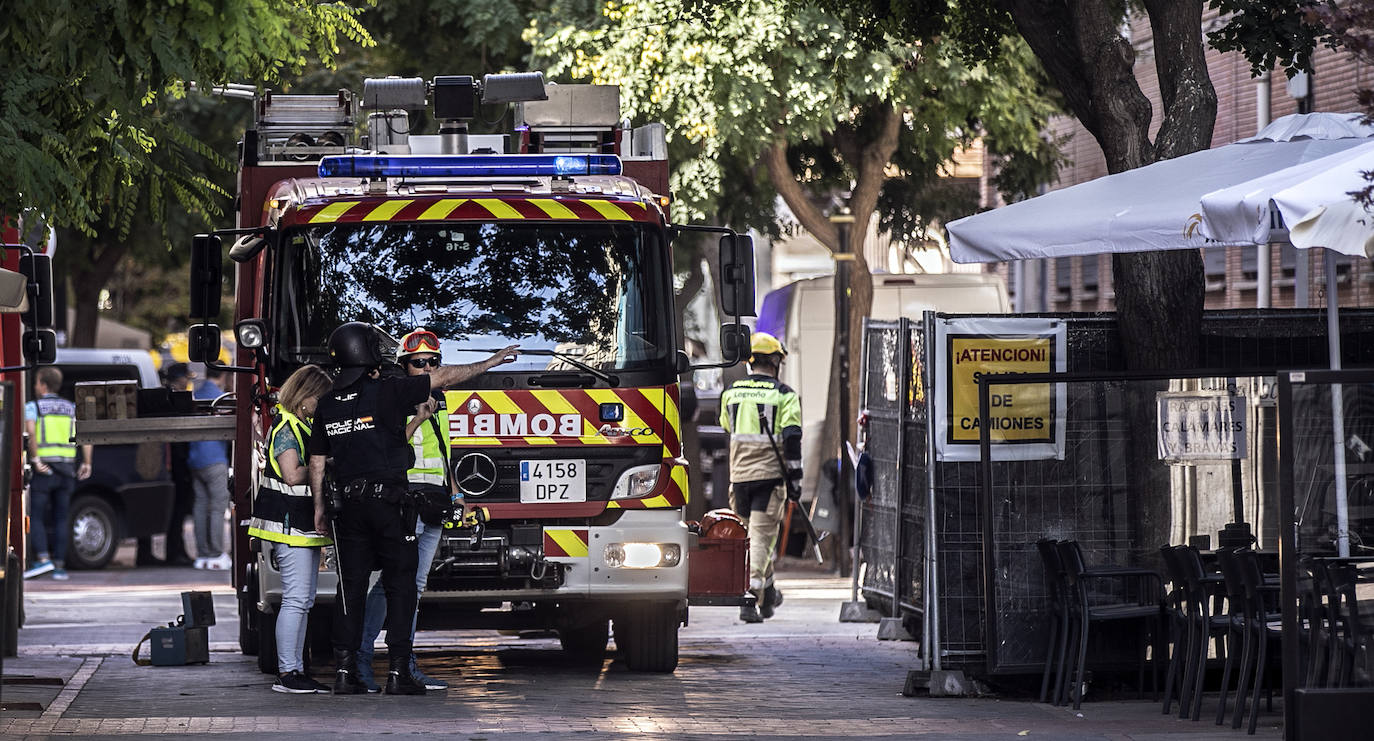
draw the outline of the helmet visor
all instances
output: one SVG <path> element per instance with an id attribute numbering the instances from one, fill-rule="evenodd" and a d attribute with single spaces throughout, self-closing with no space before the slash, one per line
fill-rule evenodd
<path id="1" fill-rule="evenodd" d="M 401 354 L 412 354 L 422 352 L 440 353 L 440 347 L 439 340 L 433 332 L 425 330 L 419 330 L 407 334 L 403 339 L 401 346 Z"/>

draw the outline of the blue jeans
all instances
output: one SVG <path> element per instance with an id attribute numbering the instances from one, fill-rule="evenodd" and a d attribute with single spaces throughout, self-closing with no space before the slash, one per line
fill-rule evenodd
<path id="1" fill-rule="evenodd" d="M 373 659 L 375 642 L 386 620 L 386 602 L 385 591 L 382 583 L 379 579 L 372 586 L 367 595 L 365 606 L 363 634 L 361 644 L 358 651 L 358 663 L 370 665 Z M 416 576 L 417 602 L 416 616 L 412 616 L 411 636 L 413 641 L 418 610 L 418 597 L 425 589 L 431 566 L 444 529 L 442 525 L 430 526 L 417 519 L 416 531 L 419 560 Z"/>
<path id="2" fill-rule="evenodd" d="M 302 656 L 309 612 L 314 603 L 317 585 L 320 551 L 319 547 L 299 547 L 281 543 L 273 543 L 273 551 L 281 575 L 282 587 L 282 602 L 277 616 L 275 632 L 279 672 L 283 674 L 294 671 L 304 671 Z"/>
<path id="3" fill-rule="evenodd" d="M 35 554 L 40 558 L 49 555 L 58 567 L 63 566 L 71 528 L 68 522 L 69 504 L 76 485 L 76 478 L 54 467 L 50 474 L 34 473 L 30 485 L 31 530 L 30 534 Z"/>

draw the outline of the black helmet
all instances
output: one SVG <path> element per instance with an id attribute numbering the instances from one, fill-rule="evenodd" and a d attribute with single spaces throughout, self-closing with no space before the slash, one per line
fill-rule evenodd
<path id="1" fill-rule="evenodd" d="M 360 322 L 348 322 L 335 329 L 329 337 L 328 346 L 331 358 L 340 369 L 334 384 L 334 389 L 341 389 L 351 385 L 373 368 L 380 366 L 383 361 L 379 333 L 372 325 Z"/>

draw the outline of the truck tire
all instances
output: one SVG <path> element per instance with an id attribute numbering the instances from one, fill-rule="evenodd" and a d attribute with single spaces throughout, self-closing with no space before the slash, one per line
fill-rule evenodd
<path id="1" fill-rule="evenodd" d="M 65 566 L 75 569 L 100 569 L 105 567 L 114 556 L 119 544 L 118 524 L 114 510 L 108 502 L 96 495 L 83 495 L 74 500 L 70 508 L 69 543 Z"/>
<path id="2" fill-rule="evenodd" d="M 258 646 L 257 661 L 259 670 L 265 674 L 278 675 L 278 665 L 275 635 L 276 614 L 259 613 L 257 621 L 258 625 Z"/>
<path id="3" fill-rule="evenodd" d="M 238 602 L 239 624 L 239 644 L 242 653 L 247 656 L 256 656 L 259 651 L 258 612 L 256 607 L 258 599 L 258 580 L 256 563 L 250 562 L 246 567 L 245 586 L 240 595 Z"/>
<path id="4" fill-rule="evenodd" d="M 591 623 L 565 627 L 558 630 L 559 640 L 566 657 L 575 664 L 590 665 L 600 665 L 604 660 L 610 635 L 609 619 L 602 619 Z"/>
<path id="5" fill-rule="evenodd" d="M 680 623 L 677 605 L 672 603 L 633 603 L 628 605 L 615 621 L 615 634 L 618 650 L 628 669 L 635 672 L 670 673 L 676 669 L 679 657 L 678 631 Z"/>

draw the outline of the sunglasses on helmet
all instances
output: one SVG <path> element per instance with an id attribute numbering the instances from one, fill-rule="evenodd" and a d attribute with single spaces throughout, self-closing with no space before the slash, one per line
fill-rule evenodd
<path id="1" fill-rule="evenodd" d="M 442 362 L 439 357 L 432 357 L 434 358 L 422 359 L 410 359 L 408 362 L 411 367 L 417 369 L 422 369 L 426 367 L 437 368 L 441 366 Z"/>
<path id="2" fill-rule="evenodd" d="M 402 349 L 404 353 L 413 353 L 422 351 L 439 352 L 440 348 L 439 340 L 434 333 L 427 331 L 416 331 L 407 335 L 403 340 Z"/>

